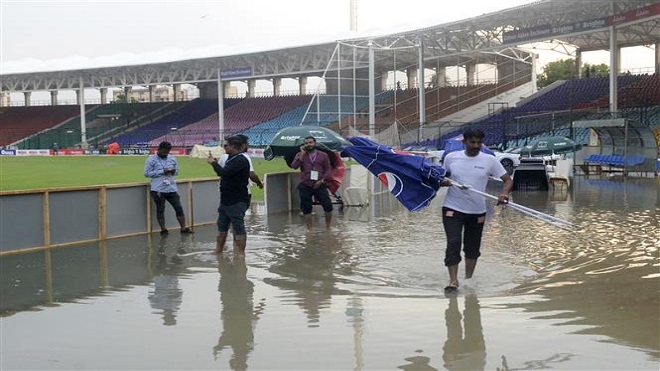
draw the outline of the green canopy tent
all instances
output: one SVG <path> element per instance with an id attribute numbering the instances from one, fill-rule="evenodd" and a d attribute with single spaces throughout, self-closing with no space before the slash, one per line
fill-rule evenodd
<path id="1" fill-rule="evenodd" d="M 342 137 L 337 133 L 325 127 L 317 126 L 292 126 L 281 129 L 274 137 L 274 138 L 264 151 L 264 158 L 269 161 L 276 157 L 284 157 L 287 163 L 290 164 L 295 154 L 299 152 L 305 138 L 311 136 L 316 139 L 318 149 L 327 152 L 340 152 L 344 146 L 348 146 L 352 144 Z"/>
<path id="2" fill-rule="evenodd" d="M 568 138 L 559 136 L 547 137 L 536 140 L 533 144 L 523 147 L 520 152 L 521 155 L 534 157 L 537 156 L 546 156 L 556 154 L 560 154 L 578 151 L 581 147 L 581 145 Z"/>

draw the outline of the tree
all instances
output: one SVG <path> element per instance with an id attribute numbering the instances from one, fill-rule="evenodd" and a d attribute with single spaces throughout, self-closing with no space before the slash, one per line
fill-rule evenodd
<path id="1" fill-rule="evenodd" d="M 111 102 L 113 103 L 127 103 L 127 101 L 126 97 L 124 93 L 120 93 L 116 95 L 114 101 Z M 131 97 L 131 103 L 138 103 L 138 102 L 135 98 Z"/>
<path id="2" fill-rule="evenodd" d="M 550 62 L 543 67 L 543 73 L 538 76 L 537 83 L 538 87 L 542 88 L 551 84 L 556 81 L 561 80 L 569 80 L 574 77 L 575 65 L 575 59 L 563 59 L 556 61 Z"/>
<path id="3" fill-rule="evenodd" d="M 436 88 L 440 87 L 449 86 L 451 85 L 451 81 L 445 74 L 444 78 L 444 82 L 442 84 L 438 84 L 438 74 L 436 73 L 432 75 L 428 85 L 429 88 Z"/>
<path id="4" fill-rule="evenodd" d="M 537 84 L 539 88 L 547 86 L 558 80 L 569 80 L 578 77 L 574 75 L 575 67 L 575 59 L 563 59 L 546 64 L 543 68 L 543 73 L 538 76 Z M 609 75 L 609 67 L 605 64 L 591 65 L 587 63 L 581 67 L 581 74 L 583 78 L 604 77 Z"/>
<path id="5" fill-rule="evenodd" d="M 592 65 L 585 63 L 581 70 L 582 72 L 582 77 L 586 78 L 603 77 L 609 76 L 609 66 L 605 64 Z"/>
<path id="6" fill-rule="evenodd" d="M 120 93 L 115 95 L 115 100 L 114 98 L 113 103 L 124 103 L 126 102 L 126 98 L 124 94 L 122 93 Z"/>

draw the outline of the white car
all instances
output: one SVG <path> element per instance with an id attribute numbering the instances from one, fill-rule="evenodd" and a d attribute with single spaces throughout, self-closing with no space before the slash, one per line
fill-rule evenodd
<path id="1" fill-rule="evenodd" d="M 518 167 L 520 164 L 520 154 L 516 154 L 496 151 L 493 151 L 496 157 L 506 170 L 510 173 L 512 173 L 514 168 Z"/>
<path id="2" fill-rule="evenodd" d="M 508 153 L 496 151 L 493 151 L 496 157 L 507 171 L 511 174 L 514 168 L 520 165 L 520 154 Z M 438 151 L 428 151 L 428 157 L 430 157 L 432 161 L 441 164 L 442 160 L 444 156 L 444 150 L 440 150 Z"/>

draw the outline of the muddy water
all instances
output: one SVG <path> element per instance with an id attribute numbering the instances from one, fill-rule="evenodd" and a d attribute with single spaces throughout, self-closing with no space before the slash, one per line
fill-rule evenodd
<path id="1" fill-rule="evenodd" d="M 247 259 L 236 259 L 230 251 L 219 257 L 207 253 L 214 245 L 214 226 L 198 227 L 194 236 L 143 236 L 0 258 L 2 331 L 1 369 L 393 369 L 416 370 L 449 369 L 657 369 L 660 358 L 660 285 L 659 228 L 660 186 L 657 179 L 576 178 L 570 191 L 514 193 L 512 201 L 570 221 L 579 227 L 574 230 L 562 230 L 509 209 L 491 208 L 475 278 L 462 281 L 458 296 L 446 297 L 442 291 L 448 279 L 442 263 L 445 240 L 439 215 L 441 193 L 435 204 L 420 213 L 408 213 L 388 198 L 379 198 L 368 208 L 347 208 L 336 215 L 335 228 L 326 232 L 319 217 L 315 231 L 306 232 L 301 216 L 295 213 L 270 216 L 250 215 Z"/>

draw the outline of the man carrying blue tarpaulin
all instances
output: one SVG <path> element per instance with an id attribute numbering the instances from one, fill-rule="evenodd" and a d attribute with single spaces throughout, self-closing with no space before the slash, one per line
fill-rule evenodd
<path id="1" fill-rule="evenodd" d="M 482 196 L 465 190 L 470 187 L 484 192 L 489 176 L 499 177 L 504 181 L 497 203 L 506 203 L 513 183 L 507 172 L 494 156 L 481 152 L 484 133 L 478 130 L 467 130 L 464 134 L 463 142 L 466 146 L 465 150 L 454 152 L 447 156 L 444 168 L 421 156 L 406 155 L 397 153 L 391 148 L 361 137 L 347 138 L 354 145 L 343 148 L 347 153 L 380 179 L 400 202 L 410 211 L 417 211 L 428 205 L 435 196 L 440 186 L 452 186 L 452 180 L 444 177 L 450 175 L 461 187 L 453 187 L 448 190 L 443 209 L 443 223 L 447 237 L 447 247 L 445 255 L 445 264 L 448 268 L 450 279 L 449 285 L 445 289 L 448 293 L 458 290 L 458 265 L 461 260 L 461 243 L 465 241 L 464 250 L 466 257 L 466 278 L 472 278 L 479 252 L 486 210 L 486 204 Z"/>
<path id="2" fill-rule="evenodd" d="M 444 262 L 448 269 L 449 275 L 449 285 L 445 287 L 445 292 L 455 292 L 458 288 L 458 265 L 461 261 L 461 243 L 465 256 L 465 278 L 469 280 L 473 276 L 480 250 L 481 239 L 487 210 L 485 200 L 482 196 L 475 192 L 465 191 L 470 187 L 481 192 L 485 191 L 489 177 L 500 178 L 503 182 L 497 203 L 502 204 L 508 202 L 508 196 L 513 184 L 511 177 L 498 160 L 493 156 L 481 151 L 485 134 L 481 130 L 473 129 L 467 129 L 463 134 L 464 149 L 447 154 L 443 163 L 451 179 L 444 179 L 441 185 L 446 186 L 456 185 L 458 187 L 450 187 L 447 192 L 442 210 L 443 224 L 447 239 L 447 245 Z"/>

